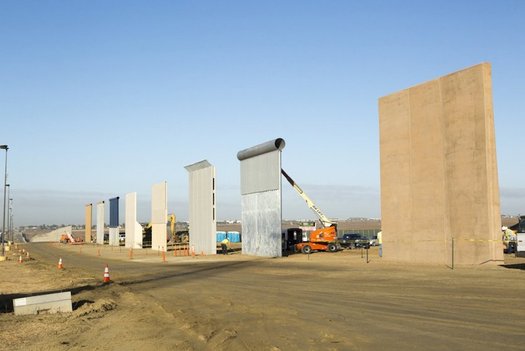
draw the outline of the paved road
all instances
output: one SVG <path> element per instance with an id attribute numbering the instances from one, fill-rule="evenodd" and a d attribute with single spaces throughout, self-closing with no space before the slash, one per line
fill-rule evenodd
<path id="1" fill-rule="evenodd" d="M 180 324 L 176 327 L 188 329 L 189 336 L 201 343 L 203 349 L 214 349 L 214 341 L 220 334 L 222 346 L 232 350 L 270 349 L 281 350 L 380 350 L 492 350 L 496 349 L 515 350 L 523 349 L 525 322 L 521 312 L 525 307 L 523 300 L 525 285 L 522 271 L 502 268 L 451 270 L 440 267 L 409 267 L 384 264 L 376 260 L 369 264 L 345 252 L 338 254 L 325 253 L 313 255 L 311 261 L 302 255 L 278 259 L 258 259 L 235 257 L 220 257 L 208 262 L 185 261 L 174 264 L 109 261 L 113 279 L 125 285 L 135 292 L 154 298 L 168 312 L 176 316 Z M 30 252 L 41 260 L 56 266 L 56 256 L 61 255 L 67 264 L 85 268 L 92 276 L 100 276 L 107 259 L 79 254 L 48 245 L 31 244 Z"/>

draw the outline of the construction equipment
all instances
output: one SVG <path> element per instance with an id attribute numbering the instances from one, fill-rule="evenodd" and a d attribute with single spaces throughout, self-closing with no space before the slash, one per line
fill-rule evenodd
<path id="1" fill-rule="evenodd" d="M 327 217 L 323 213 L 306 194 L 285 171 L 281 169 L 282 174 L 302 198 L 306 201 L 307 205 L 319 218 L 319 220 L 323 227 L 310 233 L 309 241 L 296 243 L 295 246 L 295 250 L 308 254 L 315 250 L 318 251 L 324 251 L 335 252 L 341 250 L 342 248 L 337 238 L 337 225 Z"/>
<path id="2" fill-rule="evenodd" d="M 170 231 L 168 237 L 168 242 L 177 243 L 185 243 L 189 242 L 189 237 L 187 231 L 179 231 L 175 232 L 176 222 L 176 217 L 173 213 L 168 216 L 168 222 Z M 152 237 L 152 223 L 148 223 L 143 229 L 143 242 L 151 243 Z"/>
<path id="3" fill-rule="evenodd" d="M 74 244 L 82 244 L 83 242 L 84 241 L 80 238 L 75 238 L 68 232 L 63 233 L 60 238 L 60 243 L 69 244 L 67 243 Z"/>

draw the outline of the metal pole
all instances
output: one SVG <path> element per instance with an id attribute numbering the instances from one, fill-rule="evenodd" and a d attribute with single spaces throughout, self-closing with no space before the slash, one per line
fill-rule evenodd
<path id="1" fill-rule="evenodd" d="M 454 271 L 454 255 L 455 247 L 454 238 L 452 238 L 452 268 Z"/>
<path id="2" fill-rule="evenodd" d="M 9 241 L 11 233 L 10 232 L 10 184 L 6 184 L 7 188 L 7 228 L 6 237 L 7 241 Z"/>
<path id="3" fill-rule="evenodd" d="M 9 225 L 10 223 L 9 231 L 11 235 L 11 241 L 14 243 L 13 220 L 13 199 L 11 198 L 9 199 L 10 203 L 10 216 Z"/>
<path id="4" fill-rule="evenodd" d="M 3 217 L 2 234 L 2 238 L 1 242 L 2 248 L 2 256 L 5 256 L 5 249 L 4 245 L 5 239 L 5 232 L 6 202 L 6 198 L 7 178 L 7 156 L 8 146 L 6 145 L 1 145 L 0 147 L 1 149 L 5 149 L 6 152 L 5 157 L 5 173 L 4 178 L 3 207 Z"/>

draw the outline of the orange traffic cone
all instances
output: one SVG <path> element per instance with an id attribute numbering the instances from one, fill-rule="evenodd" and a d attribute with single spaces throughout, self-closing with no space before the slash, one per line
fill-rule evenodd
<path id="1" fill-rule="evenodd" d="M 103 283 L 109 283 L 110 281 L 109 269 L 107 263 L 104 271 Z"/>
<path id="2" fill-rule="evenodd" d="M 63 267 L 62 258 L 59 258 L 58 267 L 58 269 L 63 269 Z"/>
<path id="3" fill-rule="evenodd" d="M 18 262 L 21 263 L 23 263 L 22 255 L 20 255 L 19 258 Z"/>

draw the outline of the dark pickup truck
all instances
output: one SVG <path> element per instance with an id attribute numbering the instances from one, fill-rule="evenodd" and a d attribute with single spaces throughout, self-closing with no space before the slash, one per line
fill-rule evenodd
<path id="1" fill-rule="evenodd" d="M 361 234 L 357 233 L 352 233 L 348 234 L 344 234 L 341 238 L 339 238 L 340 245 L 345 248 L 352 249 L 364 247 L 368 247 L 370 244 L 370 240 L 366 237 Z"/>

